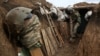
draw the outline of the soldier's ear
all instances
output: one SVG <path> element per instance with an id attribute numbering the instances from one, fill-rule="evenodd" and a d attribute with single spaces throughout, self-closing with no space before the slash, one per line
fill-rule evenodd
<path id="1" fill-rule="evenodd" d="M 34 11 L 34 10 L 32 10 L 31 12 L 33 15 Z"/>

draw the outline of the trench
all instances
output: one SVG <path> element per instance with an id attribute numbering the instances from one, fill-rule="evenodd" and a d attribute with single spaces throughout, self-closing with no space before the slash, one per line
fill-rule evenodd
<path id="1" fill-rule="evenodd" d="M 88 22 L 84 19 L 85 13 L 90 9 L 84 8 L 85 9 L 80 9 L 78 10 L 81 16 L 80 15 L 81 19 L 81 23 L 77 31 L 78 34 L 82 36 L 79 36 L 78 40 L 77 38 L 76 41 L 73 43 L 69 43 L 69 41 L 67 40 L 65 40 L 65 43 L 63 47 L 61 48 L 60 49 L 56 54 L 55 56 L 77 56 L 76 53 L 79 43 L 80 39 L 81 40 L 83 33 L 84 35 L 85 27 L 86 29 Z"/>
<path id="2" fill-rule="evenodd" d="M 79 11 L 81 19 L 81 23 L 78 29 L 77 33 L 82 34 L 84 34 L 85 29 L 87 25 L 88 21 L 86 21 L 84 17 L 86 13 L 89 9 L 79 9 Z"/>
<path id="3" fill-rule="evenodd" d="M 60 48 L 59 48 L 57 52 L 54 56 L 76 56 L 77 46 L 78 48 L 79 41 L 82 37 L 82 36 L 84 33 L 86 27 L 88 23 L 84 18 L 85 14 L 89 9 L 83 8 L 85 9 L 80 9 L 78 10 L 81 16 L 80 15 L 81 19 L 81 23 L 77 31 L 78 35 L 79 33 L 79 38 L 75 40 L 77 41 L 74 43 L 68 43 L 70 42 L 66 39 L 68 38 L 63 38 L 65 42 L 64 46 Z M 9 31 L 5 28 L 7 27 L 4 27 L 6 34 L 9 35 L 7 31 Z M 44 22 L 44 24 L 45 24 L 45 23 Z M 81 35 L 81 36 L 80 37 L 80 35 Z"/>

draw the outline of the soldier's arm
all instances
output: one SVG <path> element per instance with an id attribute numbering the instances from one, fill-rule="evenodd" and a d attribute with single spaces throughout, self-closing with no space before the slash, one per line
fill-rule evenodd
<path id="1" fill-rule="evenodd" d="M 80 24 L 81 22 L 81 18 L 79 12 L 75 12 L 77 13 L 75 14 L 77 18 L 77 20 Z"/>

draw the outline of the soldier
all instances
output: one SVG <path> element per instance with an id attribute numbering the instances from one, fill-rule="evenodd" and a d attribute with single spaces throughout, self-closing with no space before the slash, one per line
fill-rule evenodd
<path id="1" fill-rule="evenodd" d="M 39 10 L 38 14 L 40 11 L 41 15 L 49 14 L 48 13 L 48 11 L 45 7 L 44 9 L 42 3 L 38 2 L 37 1 L 34 5 L 38 6 L 36 7 L 38 8 L 34 10 L 38 10 Z M 34 11 L 34 12 L 35 12 L 36 11 Z"/>
<path id="2" fill-rule="evenodd" d="M 50 8 L 49 14 L 50 14 L 53 19 L 57 20 L 58 18 L 57 12 L 58 14 L 56 7 L 52 5 Z"/>
<path id="3" fill-rule="evenodd" d="M 68 19 L 68 15 L 64 12 L 66 11 L 62 11 L 58 8 L 52 5 L 50 9 L 50 10 L 49 14 L 50 13 L 52 17 L 53 18 L 58 21 L 62 21 L 67 20 L 65 18 L 67 17 Z"/>
<path id="4" fill-rule="evenodd" d="M 85 20 L 88 21 L 90 16 L 94 13 L 92 12 L 94 11 L 90 10 L 86 12 L 88 13 L 85 14 Z"/>
<path id="5" fill-rule="evenodd" d="M 80 27 L 81 20 L 79 12 L 72 8 L 73 7 L 68 7 L 68 9 L 70 12 L 70 16 L 72 20 L 72 25 L 73 25 L 71 30 L 72 32 L 71 31 L 71 36 L 70 40 L 73 41 L 75 37 L 78 37 L 76 36 L 79 25 Z"/>
<path id="6" fill-rule="evenodd" d="M 28 53 L 30 52 L 27 51 L 32 49 L 30 48 L 36 47 L 40 47 L 41 46 L 39 42 L 40 38 L 41 38 L 40 31 L 41 25 L 38 18 L 35 14 L 32 13 L 32 9 L 24 7 L 17 7 L 13 9 L 8 12 L 6 16 L 6 21 L 8 24 L 9 28 L 13 27 L 11 26 L 9 25 L 14 25 L 14 28 L 11 30 L 13 31 L 13 29 L 17 29 L 16 30 L 15 32 L 17 32 L 18 36 L 16 36 L 20 39 L 18 40 L 22 43 L 21 47 L 22 45 L 22 48 L 27 48 L 23 50 L 29 54 L 23 53 L 26 55 L 24 56 L 30 56 L 32 55 Z"/>
<path id="7" fill-rule="evenodd" d="M 62 19 L 58 21 L 63 21 L 68 22 L 69 20 L 69 16 L 66 12 L 66 8 L 65 10 L 62 10 L 63 14 L 63 19 Z"/>

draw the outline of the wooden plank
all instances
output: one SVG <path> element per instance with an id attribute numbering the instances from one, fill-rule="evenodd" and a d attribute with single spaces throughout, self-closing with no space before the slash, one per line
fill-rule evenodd
<path id="1" fill-rule="evenodd" d="M 64 42 L 60 34 L 58 33 L 57 28 L 56 28 L 52 19 L 51 16 L 46 14 L 48 22 L 49 22 L 50 27 L 52 32 L 54 35 L 55 39 L 57 43 L 61 48 L 62 44 L 64 44 Z M 46 13 L 44 5 L 43 8 L 45 12 Z M 52 28 L 52 26 L 53 26 L 53 27 Z M 59 41 L 58 42 L 58 40 L 59 40 Z M 60 42 L 60 43 L 59 44 L 59 42 Z"/>
<path id="2" fill-rule="evenodd" d="M 56 37 L 59 42 L 58 46 L 59 44 L 59 47 L 63 47 L 61 46 L 65 43 L 64 42 L 61 36 L 58 31 L 50 15 L 48 16 L 51 18 L 50 22 L 51 20 L 51 24 L 55 27 L 53 27 L 53 31 L 55 32 Z"/>
<path id="3" fill-rule="evenodd" d="M 87 8 L 92 8 L 96 6 L 94 5 L 89 5 L 85 6 L 75 6 L 74 9 L 81 9 L 84 8 L 82 9 Z"/>
<path id="4" fill-rule="evenodd" d="M 52 44 L 53 50 L 51 51 L 55 53 L 56 52 L 58 47 L 55 39 L 51 31 L 50 27 L 49 26 L 46 30 L 47 33 L 49 37 L 49 39 Z"/>
<path id="5" fill-rule="evenodd" d="M 43 29 L 41 29 L 41 32 L 43 37 L 42 37 L 46 48 L 48 56 L 51 56 L 51 52 L 50 48 L 47 37 L 48 37 L 45 30 Z"/>
<path id="6" fill-rule="evenodd" d="M 53 25 L 53 29 L 52 27 L 53 30 L 51 31 L 55 33 L 53 33 L 57 43 L 59 47 L 62 47 L 62 40 L 61 42 L 62 39 L 60 35 L 59 36 L 58 31 L 52 19 L 50 20 L 52 25 Z M 50 14 L 49 17 L 51 18 Z M 63 40 L 63 42 L 64 42 L 64 41 Z"/>
<path id="7" fill-rule="evenodd" d="M 46 14 L 46 16 L 49 23 L 50 28 L 53 34 L 58 45 L 59 45 L 59 43 L 57 39 L 56 40 L 56 35 L 54 34 L 56 34 L 53 28 L 54 28 L 54 25 L 51 23 L 53 22 L 51 16 Z M 43 8 L 45 12 L 46 13 L 44 5 Z"/>
<path id="8" fill-rule="evenodd" d="M 47 38 L 48 43 L 50 50 L 52 56 L 53 54 L 54 56 L 55 52 L 54 48 L 51 42 L 47 33 L 47 30 L 46 33 L 48 37 Z"/>
<path id="9" fill-rule="evenodd" d="M 83 5 L 77 6 L 77 5 L 72 8 L 77 9 L 81 9 L 88 8 L 92 8 L 96 6 L 97 5 L 87 5 L 83 6 L 85 5 L 81 6 Z M 66 10 L 68 8 L 59 8 L 62 10 Z"/>
<path id="10" fill-rule="evenodd" d="M 40 48 L 37 48 L 30 50 L 31 54 L 31 56 L 44 56 Z"/>
<path id="11" fill-rule="evenodd" d="M 51 54 L 54 55 L 55 53 L 55 51 L 51 42 L 49 39 L 50 38 L 46 38 L 48 39 L 48 41 L 50 48 Z"/>
<path id="12" fill-rule="evenodd" d="M 54 37 L 52 32 L 51 31 L 50 27 L 49 26 L 46 30 L 48 34 L 49 38 L 52 43 L 53 47 L 54 45 L 55 51 L 57 51 L 58 45 L 57 47 L 57 43 Z"/>
<path id="13" fill-rule="evenodd" d="M 42 45 L 41 47 L 40 47 L 42 51 L 44 56 L 48 56 L 45 45 L 43 39 L 41 37 L 40 42 Z M 41 35 L 42 35 L 42 34 L 41 33 Z"/>
<path id="14" fill-rule="evenodd" d="M 62 47 L 64 43 L 63 39 L 62 38 L 57 29 L 55 29 L 55 31 L 57 35 L 57 37 L 60 43 L 59 47 Z"/>

